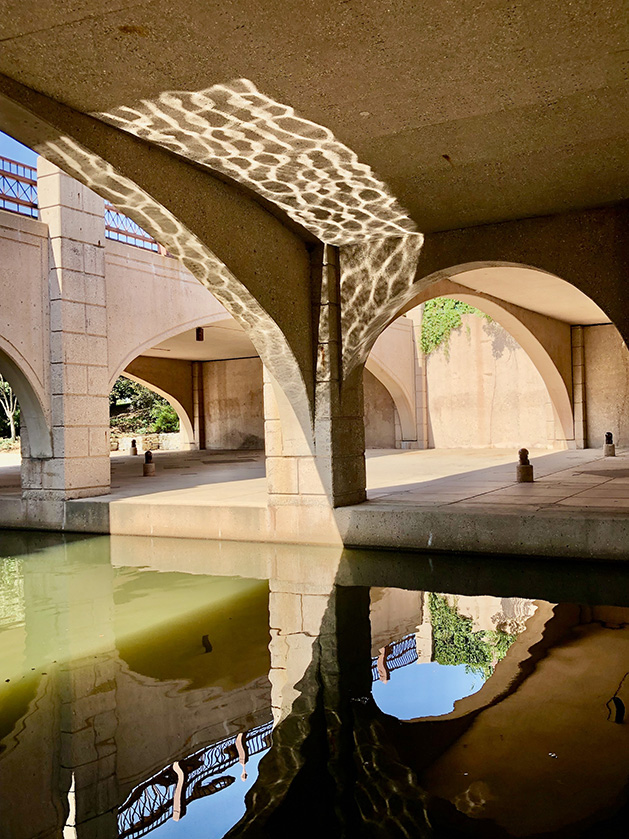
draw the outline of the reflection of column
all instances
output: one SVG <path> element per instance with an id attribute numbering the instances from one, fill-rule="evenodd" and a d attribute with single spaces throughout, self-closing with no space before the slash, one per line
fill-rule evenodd
<path id="1" fill-rule="evenodd" d="M 116 680 L 118 662 L 113 625 L 113 570 L 109 562 L 108 552 L 100 553 L 107 543 L 99 539 L 68 545 L 71 560 L 58 602 L 60 628 L 58 689 L 61 702 L 60 709 L 61 783 L 67 789 L 73 777 L 76 814 L 76 834 L 78 838 L 105 835 L 116 835 L 116 818 L 112 811 L 117 803 L 116 756 Z"/>
<path id="2" fill-rule="evenodd" d="M 116 755 L 115 679 L 117 664 L 112 621 L 113 596 L 107 539 L 98 538 L 71 542 L 34 555 L 24 564 L 24 575 L 27 677 L 32 672 L 36 680 L 37 699 L 30 707 L 28 724 L 18 733 L 14 747 L 0 762 L 0 779 L 4 798 L 13 798 L 20 823 L 7 828 L 14 839 L 28 839 L 36 835 L 50 835 L 51 820 L 56 826 L 56 836 L 65 825 L 64 837 L 89 837 L 102 828 L 103 835 L 116 835 L 115 822 L 107 812 L 117 804 L 114 774 Z M 28 802 L 18 800 L 28 793 Z M 37 796 L 32 795 L 33 783 L 37 789 Z"/>
<path id="3" fill-rule="evenodd" d="M 48 632 L 56 651 L 52 659 L 57 661 L 57 693 L 59 701 L 60 738 L 60 783 L 67 796 L 66 809 L 73 809 L 75 835 L 80 838 L 101 835 L 116 835 L 115 816 L 110 812 L 117 803 L 116 760 L 116 676 L 118 662 L 113 625 L 113 570 L 109 561 L 107 540 L 99 538 L 70 543 L 63 548 L 63 561 L 50 573 L 50 565 L 46 565 L 45 583 L 51 602 L 51 609 L 37 611 L 43 623 L 39 628 L 40 635 Z"/>
<path id="4" fill-rule="evenodd" d="M 416 641 L 417 663 L 424 663 L 432 661 L 433 646 L 432 627 L 430 615 L 429 596 L 429 592 L 423 592 L 422 623 L 418 625 L 416 632 Z"/>
<path id="5" fill-rule="evenodd" d="M 178 821 L 183 818 L 186 812 L 185 788 L 186 786 L 186 773 L 178 761 L 173 763 L 172 768 L 175 773 L 177 780 L 173 796 L 173 813 L 172 817 L 173 821 Z"/>
<path id="6" fill-rule="evenodd" d="M 251 791 L 248 811 L 238 828 L 238 835 L 244 835 L 253 822 L 259 831 L 273 814 L 274 835 L 283 835 L 294 828 L 296 817 L 320 823 L 336 818 L 334 796 L 316 797 L 310 778 L 322 778 L 330 771 L 335 783 L 335 794 L 351 803 L 354 769 L 354 757 L 352 699 L 367 703 L 371 688 L 369 589 L 327 585 L 310 570 L 308 582 L 272 580 L 270 597 L 272 702 L 276 724 L 271 751 L 260 765 L 259 778 Z"/>
<path id="7" fill-rule="evenodd" d="M 378 652 L 377 663 L 377 670 L 378 676 L 381 682 L 385 683 L 390 680 L 390 672 L 387 663 L 387 657 L 390 651 L 390 645 L 380 648 Z"/>
<path id="8" fill-rule="evenodd" d="M 312 662 L 313 649 L 330 596 L 330 585 L 324 583 L 317 592 L 315 585 L 306 593 L 301 593 L 292 584 L 271 579 L 269 595 L 271 667 L 269 677 L 272 686 L 271 695 L 273 716 L 275 724 L 287 717 L 300 692 L 297 686 Z"/>
<path id="9" fill-rule="evenodd" d="M 236 736 L 235 745 L 239 761 L 242 767 L 241 780 L 244 781 L 247 779 L 246 765 L 248 758 L 248 753 L 245 735 L 246 734 L 241 732 Z"/>

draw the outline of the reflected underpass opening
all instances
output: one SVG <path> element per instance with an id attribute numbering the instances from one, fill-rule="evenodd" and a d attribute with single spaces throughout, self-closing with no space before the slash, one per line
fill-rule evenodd
<path id="1" fill-rule="evenodd" d="M 613 710 L 629 704 L 629 607 L 627 571 L 621 564 L 597 565 L 460 556 L 438 557 L 307 547 L 132 537 L 83 538 L 6 531 L 0 551 L 0 825 L 10 839 L 65 835 L 97 835 L 102 838 L 286 836 L 308 825 L 331 836 L 434 836 L 593 837 L 621 834 L 628 814 L 629 727 Z"/>
<path id="2" fill-rule="evenodd" d="M 465 597 L 427 592 L 421 594 L 397 589 L 373 589 L 371 597 L 370 615 L 372 638 L 372 695 L 377 705 L 383 712 L 403 720 L 446 715 L 453 711 L 457 701 L 479 691 L 494 672 L 519 634 L 526 630 L 526 621 L 537 611 L 534 602 L 519 598 Z M 402 628 L 415 624 L 415 631 L 400 638 L 395 638 Z M 388 634 L 392 637 L 385 645 L 377 647 Z"/>

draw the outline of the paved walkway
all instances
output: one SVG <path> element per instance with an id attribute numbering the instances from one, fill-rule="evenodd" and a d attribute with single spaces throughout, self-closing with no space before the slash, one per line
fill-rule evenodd
<path id="1" fill-rule="evenodd" d="M 371 503 L 420 507 L 466 507 L 499 505 L 504 509 L 536 510 L 559 507 L 629 511 L 629 451 L 614 458 L 603 458 L 600 450 L 542 452 L 532 455 L 536 481 L 532 484 L 515 484 L 516 456 L 512 449 L 448 450 L 406 451 L 376 450 L 367 452 L 368 499 Z M 146 503 L 149 495 L 151 505 L 266 506 L 266 486 L 263 455 L 259 452 L 158 452 L 154 454 L 156 478 L 142 478 L 143 458 L 113 452 L 111 493 L 93 500 L 105 503 L 120 501 L 136 504 Z M 0 496 L 18 496 L 20 489 L 18 453 L 0 453 Z"/>

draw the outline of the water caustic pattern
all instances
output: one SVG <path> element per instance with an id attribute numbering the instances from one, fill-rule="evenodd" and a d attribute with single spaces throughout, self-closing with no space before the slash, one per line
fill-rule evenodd
<path id="1" fill-rule="evenodd" d="M 629 697 L 629 586 L 625 568 L 518 561 L 517 566 L 494 559 L 410 556 L 318 548 L 124 537 L 75 538 L 3 532 L 0 544 L 0 833 L 1 839 L 96 839 L 325 836 L 340 837 L 600 837 L 623 835 L 629 810 L 629 727 L 624 716 Z"/>
<path id="2" fill-rule="evenodd" d="M 106 161 L 88 151 L 69 137 L 61 137 L 41 145 L 40 152 L 66 172 L 84 183 L 108 201 L 166 247 L 171 255 L 180 259 L 188 269 L 228 310 L 250 335 L 260 356 L 276 378 L 281 381 L 289 397 L 298 405 L 304 401 L 303 381 L 294 356 L 281 330 L 257 300 L 216 255 L 166 208 L 130 179 L 125 177 Z"/>
<path id="3" fill-rule="evenodd" d="M 267 97 L 248 79 L 238 79 L 228 83 L 215 85 L 205 90 L 164 92 L 156 101 L 145 100 L 135 107 L 124 106 L 110 112 L 96 114 L 102 119 L 122 129 L 226 175 L 250 188 L 274 203 L 326 244 L 343 245 L 373 238 L 398 237 L 415 231 L 415 226 L 386 187 L 365 164 L 360 163 L 355 153 L 336 139 L 329 129 L 297 115 L 293 108 Z"/>

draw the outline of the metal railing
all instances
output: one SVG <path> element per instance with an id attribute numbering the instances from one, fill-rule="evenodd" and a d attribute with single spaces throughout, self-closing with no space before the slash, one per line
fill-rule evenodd
<path id="1" fill-rule="evenodd" d="M 418 658 L 416 644 L 416 635 L 410 634 L 403 638 L 387 645 L 384 649 L 384 656 L 380 666 L 384 665 L 384 670 L 387 674 L 395 670 L 417 661 Z M 378 667 L 380 656 L 372 657 L 371 667 L 372 671 L 372 681 L 377 682 L 381 677 Z"/>
<path id="2" fill-rule="evenodd" d="M 165 768 L 135 788 L 118 810 L 118 839 L 139 839 L 170 819 L 178 808 L 179 818 L 183 815 L 188 804 L 194 801 L 219 792 L 235 782 L 234 775 L 220 775 L 227 769 L 240 761 L 237 743 L 237 734 L 210 745 Z M 270 749 L 273 723 L 270 721 L 244 733 L 243 744 L 247 757 Z M 183 777 L 183 783 L 178 800 L 177 787 Z"/>
<path id="3" fill-rule="evenodd" d="M 105 202 L 105 234 L 107 238 L 166 255 L 165 249 L 138 225 L 128 217 L 119 211 L 109 202 Z"/>
<path id="4" fill-rule="evenodd" d="M 5 157 L 0 157 L 0 208 L 12 212 L 36 218 L 38 217 L 37 193 L 37 178 L 36 169 Z"/>
<path id="5" fill-rule="evenodd" d="M 37 178 L 36 168 L 19 163 L 8 158 L 0 157 L 0 209 L 38 219 Z M 166 249 L 138 225 L 108 202 L 105 202 L 105 234 L 107 238 L 168 256 Z"/>

